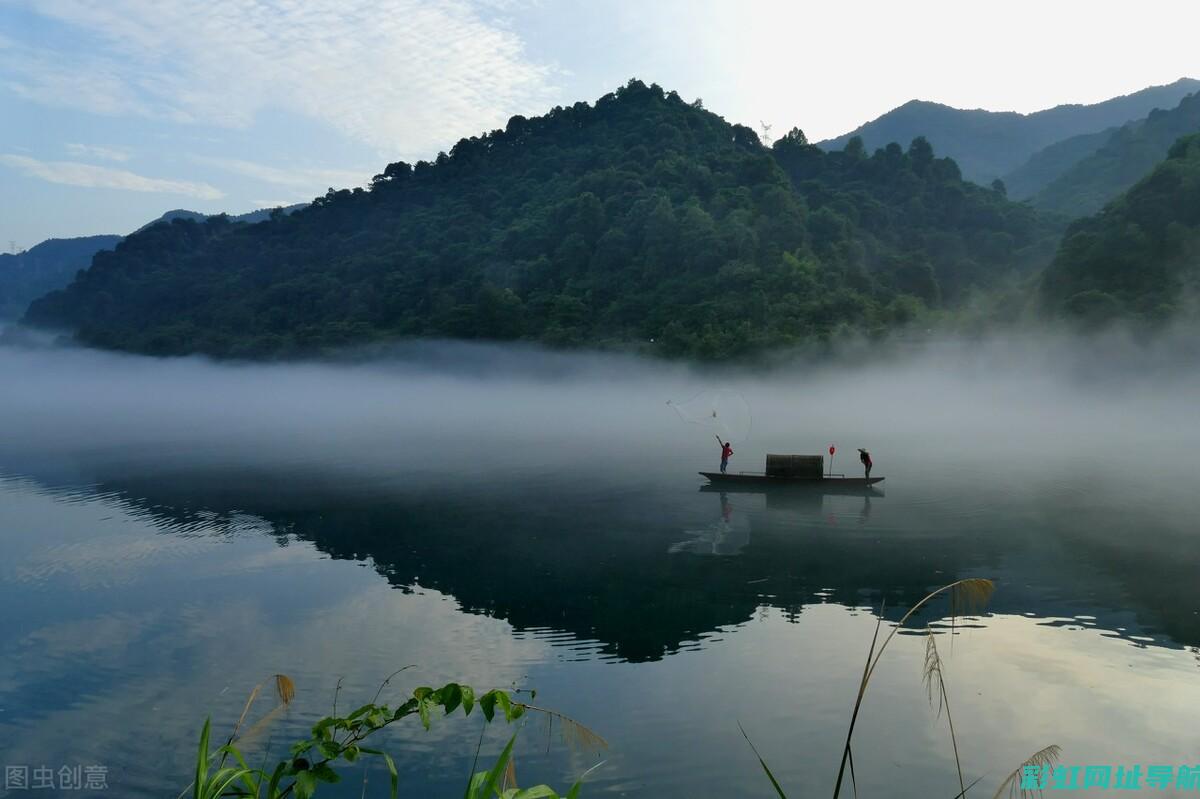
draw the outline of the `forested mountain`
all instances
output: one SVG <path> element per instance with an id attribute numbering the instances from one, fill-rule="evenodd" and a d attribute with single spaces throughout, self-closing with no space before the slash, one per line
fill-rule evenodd
<path id="1" fill-rule="evenodd" d="M 277 210 L 285 214 L 290 214 L 306 206 L 306 202 L 275 208 L 266 208 L 228 217 L 230 222 L 254 224 L 267 220 Z M 159 217 L 144 225 L 135 232 L 139 232 L 153 225 L 163 222 L 171 222 L 177 219 L 181 219 L 202 222 L 208 219 L 211 215 L 184 209 L 174 209 L 164 213 Z"/>
<path id="2" fill-rule="evenodd" d="M 772 151 L 812 210 L 809 226 L 818 240 L 829 231 L 838 231 L 837 242 L 851 249 L 844 258 L 871 264 L 871 273 L 893 290 L 919 297 L 931 306 L 956 307 L 973 287 L 994 286 L 1001 278 L 1026 275 L 1045 265 L 1053 254 L 1059 228 L 1054 220 L 1043 218 L 1027 206 L 1008 202 L 998 189 L 987 189 L 963 180 L 956 162 L 948 158 L 935 158 L 931 145 L 920 136 L 905 150 L 893 142 L 869 157 L 860 139 L 853 138 L 842 152 L 827 152 L 803 142 L 803 135 L 795 131 L 775 143 Z"/>
<path id="3" fill-rule="evenodd" d="M 33 300 L 69 284 L 79 270 L 87 269 L 98 250 L 112 250 L 123 237 L 119 235 L 99 235 L 68 239 L 49 239 L 19 254 L 0 254 L 0 320 L 19 319 Z M 182 219 L 204 222 L 210 215 L 181 209 L 169 211 L 138 229 L 139 232 L 159 223 Z M 276 209 L 262 209 L 229 218 L 235 222 L 256 223 L 268 219 Z M 292 213 L 306 204 L 298 204 L 277 209 L 283 213 Z"/>
<path id="4" fill-rule="evenodd" d="M 19 319 L 32 300 L 68 284 L 79 270 L 86 269 L 97 251 L 114 247 L 122 238 L 115 235 L 101 235 L 66 239 L 49 239 L 19 254 L 0 254 L 0 320 Z"/>
<path id="5" fill-rule="evenodd" d="M 1132 188 L 1095 215 L 1078 220 L 1070 226 L 1057 255 L 1042 279 L 1041 295 L 1046 311 L 1053 316 L 1063 312 L 1093 325 L 1124 317 L 1157 324 L 1185 308 L 1194 316 L 1200 279 L 1200 133 L 1178 140 L 1170 149 L 1168 158 Z"/>
<path id="6" fill-rule="evenodd" d="M 1171 147 L 1180 137 L 1200 131 L 1200 92 L 1186 97 L 1172 110 L 1155 109 L 1146 119 L 1125 125 L 1113 132 L 1098 150 L 1075 163 L 1033 197 L 1033 202 L 1037 207 L 1078 217 L 1096 212 L 1106 203 L 1145 176 L 1164 158 Z"/>
<path id="7" fill-rule="evenodd" d="M 1032 197 L 1080 161 L 1099 150 L 1119 128 L 1113 127 L 1097 132 L 1077 135 L 1052 144 L 1035 153 L 1024 164 L 1002 178 L 1009 197 L 1015 200 L 1024 200 Z"/>
<path id="8" fill-rule="evenodd" d="M 1063 105 L 1030 114 L 959 109 L 915 99 L 844 135 L 818 144 L 825 149 L 842 149 L 853 136 L 861 137 L 866 147 L 873 149 L 894 142 L 907 142 L 922 135 L 939 151 L 958 162 L 967 179 L 986 184 L 1017 169 L 1039 150 L 1052 144 L 1077 135 L 1096 132 L 1147 116 L 1154 108 L 1173 108 L 1185 94 L 1200 90 L 1200 81 L 1186 78 L 1165 86 L 1152 87 L 1092 105 Z"/>
<path id="9" fill-rule="evenodd" d="M 928 306 L 952 305 L 975 285 L 990 285 L 1017 271 L 1032 269 L 1054 233 L 1029 210 L 1008 202 L 999 192 L 964 184 L 952 160 L 937 159 L 924 141 L 867 154 L 857 141 L 840 153 L 824 153 L 795 131 L 769 151 L 754 134 L 660 88 L 633 81 L 614 93 L 534 118 L 514 117 L 504 129 L 461 141 L 433 163 L 392 163 L 366 189 L 332 191 L 302 211 L 250 227 L 221 218 L 157 225 L 127 239 L 67 288 L 32 304 L 26 319 L 31 324 L 72 329 L 80 340 L 94 345 L 162 354 L 193 352 L 250 357 L 302 353 L 395 336 L 526 339 L 561 345 L 633 346 L 656 353 L 729 357 L 764 347 L 832 337 L 845 328 L 872 331 L 908 320 Z"/>

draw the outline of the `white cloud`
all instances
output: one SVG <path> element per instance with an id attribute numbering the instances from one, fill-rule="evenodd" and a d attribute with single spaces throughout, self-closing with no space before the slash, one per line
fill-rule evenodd
<path id="1" fill-rule="evenodd" d="M 193 160 L 201 164 L 211 166 L 274 185 L 303 189 L 322 193 L 328 188 L 344 188 L 364 185 L 376 171 L 371 169 L 357 171 L 353 170 L 291 166 L 284 168 L 271 166 L 241 159 L 218 157 L 195 156 Z"/>
<path id="2" fill-rule="evenodd" d="M 426 155 L 482 128 L 501 126 L 511 113 L 539 113 L 549 101 L 549 70 L 528 60 L 519 36 L 488 18 L 496 7 L 464 0 L 268 0 L 252 4 L 238 0 L 218 0 L 200 5 L 149 0 L 40 0 L 28 10 L 68 25 L 94 39 L 85 51 L 60 52 L 23 47 L 7 50 L 0 64 L 14 92 L 42 103 L 113 114 L 131 113 L 183 121 L 245 127 L 264 110 L 284 110 L 320 120 L 353 138 L 401 156 Z"/>
<path id="3" fill-rule="evenodd" d="M 128 161 L 132 155 L 126 150 L 76 143 L 68 143 L 64 147 L 70 155 L 77 157 L 92 158 L 122 162 Z"/>
<path id="4" fill-rule="evenodd" d="M 0 162 L 23 172 L 28 175 L 50 182 L 75 186 L 183 195 L 208 200 L 223 199 L 224 193 L 207 183 L 167 180 L 147 177 L 125 170 L 67 161 L 43 161 L 30 157 L 12 154 L 2 154 Z"/>

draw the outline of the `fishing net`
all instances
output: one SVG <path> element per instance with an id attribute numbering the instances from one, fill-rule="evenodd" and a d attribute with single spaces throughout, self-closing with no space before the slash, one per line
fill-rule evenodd
<path id="1" fill-rule="evenodd" d="M 684 401 L 668 400 L 667 404 L 684 422 L 704 429 L 710 435 L 716 435 L 723 441 L 735 444 L 747 441 L 751 434 L 753 421 L 750 406 L 743 394 L 734 390 L 722 389 L 711 391 L 704 391 Z"/>

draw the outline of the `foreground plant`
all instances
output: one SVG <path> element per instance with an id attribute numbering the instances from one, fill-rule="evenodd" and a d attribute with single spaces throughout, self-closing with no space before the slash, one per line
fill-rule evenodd
<path id="1" fill-rule="evenodd" d="M 870 681 L 886 648 L 898 631 L 924 606 L 939 595 L 949 594 L 951 626 L 960 615 L 976 612 L 985 605 L 994 591 L 994 582 L 983 578 L 968 578 L 944 586 L 928 594 L 913 606 L 890 631 L 882 644 L 877 645 L 884 610 L 881 606 L 856 697 L 833 795 L 834 799 L 839 798 L 847 766 L 857 795 L 853 754 L 851 743 L 858 715 Z M 923 674 L 924 682 L 931 707 L 936 699 L 938 716 L 945 710 L 948 723 L 960 790 L 952 799 L 964 797 L 983 777 L 965 784 L 943 671 L 943 662 L 937 648 L 932 629 L 926 626 L 926 646 Z M 1056 746 L 1051 746 L 1037 752 L 1009 775 L 995 795 L 994 799 L 1008 789 L 1011 795 L 1016 792 L 1023 767 L 1030 765 L 1041 765 L 1057 759 L 1060 749 Z M 787 799 L 786 793 L 739 723 L 739 727 L 780 799 Z"/>
<path id="2" fill-rule="evenodd" d="M 312 727 L 310 738 L 291 745 L 289 758 L 279 761 L 272 770 L 251 767 L 235 742 L 243 721 L 262 687 L 255 687 L 232 734 L 225 744 L 210 753 L 210 720 L 205 721 L 201 735 L 192 790 L 192 799 L 217 799 L 221 797 L 251 797 L 255 799 L 312 798 L 320 785 L 341 782 L 339 770 L 367 756 L 381 759 L 390 774 L 390 797 L 396 799 L 400 777 L 394 759 L 383 750 L 362 745 L 365 740 L 382 730 L 409 717 L 417 717 L 425 729 L 429 729 L 436 711 L 447 717 L 460 707 L 467 717 L 477 705 L 488 724 L 499 715 L 509 724 L 531 711 L 557 720 L 577 737 L 599 745 L 605 745 L 602 738 L 566 716 L 518 701 L 506 691 L 494 689 L 478 696 L 470 686 L 451 682 L 440 688 L 421 687 L 414 690 L 410 698 L 395 708 L 377 702 L 379 696 L 345 716 L 336 716 L 336 695 L 334 714 L 321 719 Z M 582 777 L 562 796 L 544 784 L 522 790 L 515 785 L 514 733 L 492 768 L 471 775 L 463 799 L 577 799 L 582 789 Z M 273 714 L 291 701 L 295 691 L 291 680 L 283 675 L 275 675 L 276 689 L 280 702 Z M 237 766 L 226 765 L 231 759 Z"/>

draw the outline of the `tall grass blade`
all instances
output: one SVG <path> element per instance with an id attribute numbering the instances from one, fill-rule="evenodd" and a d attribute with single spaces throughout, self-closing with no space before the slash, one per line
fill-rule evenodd
<path id="1" fill-rule="evenodd" d="M 995 586 L 992 580 L 984 578 L 967 578 L 941 587 L 930 593 L 913 605 L 892 629 L 879 647 L 875 649 L 875 637 L 868 655 L 867 665 L 856 700 L 834 791 L 834 799 L 838 799 L 849 755 L 850 744 L 859 709 L 870 680 L 884 652 L 894 636 L 923 606 L 936 597 L 944 593 L 949 593 L 952 618 L 964 612 L 972 612 L 984 606 L 994 592 Z M 882 607 L 877 621 L 876 638 L 883 613 Z"/>
<path id="2" fill-rule="evenodd" d="M 993 799 L 998 799 L 1007 789 L 1011 798 L 1019 788 L 1022 797 L 1032 793 L 1020 788 L 1020 781 L 1023 771 L 1026 767 L 1036 767 L 1040 770 L 1050 766 L 1057 762 L 1061 756 L 1061 748 L 1057 745 L 1050 745 L 1036 752 L 1019 765 L 1004 781 L 993 796 Z"/>
<path id="3" fill-rule="evenodd" d="M 960 795 L 965 796 L 968 790 L 964 783 L 960 759 L 947 691 L 945 686 L 942 662 L 936 646 L 935 637 L 931 629 L 927 625 L 926 632 L 926 648 L 924 670 L 924 679 L 930 704 L 932 708 L 935 694 L 938 702 L 937 711 L 939 718 L 944 707 L 947 716 L 958 777 L 960 784 Z M 937 689 L 935 693 L 935 682 Z"/>
<path id="4" fill-rule="evenodd" d="M 881 605 L 876 625 L 865 663 L 844 747 L 843 754 L 834 790 L 834 799 L 838 799 L 847 762 L 850 757 L 851 741 L 857 717 L 866 688 L 873 656 L 885 608 L 885 600 Z"/>
<path id="5" fill-rule="evenodd" d="M 206 718 L 200 739 L 193 785 L 194 790 L 193 795 L 195 799 L 204 799 L 209 757 L 208 753 L 211 724 L 211 718 Z"/>
<path id="6" fill-rule="evenodd" d="M 775 777 L 765 761 L 759 753 L 742 726 L 738 720 L 738 726 L 741 733 L 749 745 L 772 784 L 778 796 L 782 799 L 787 799 L 786 795 Z"/>
<path id="7" fill-rule="evenodd" d="M 566 795 L 564 799 L 577 799 L 580 795 L 584 781 L 591 773 L 601 767 L 607 761 L 600 761 L 583 773 L 573 785 Z"/>
<path id="8" fill-rule="evenodd" d="M 484 774 L 478 775 L 473 779 L 467 795 L 467 799 L 487 799 L 497 792 L 497 786 L 511 756 L 516 737 L 515 733 L 510 739 L 496 762 L 490 770 Z"/>

